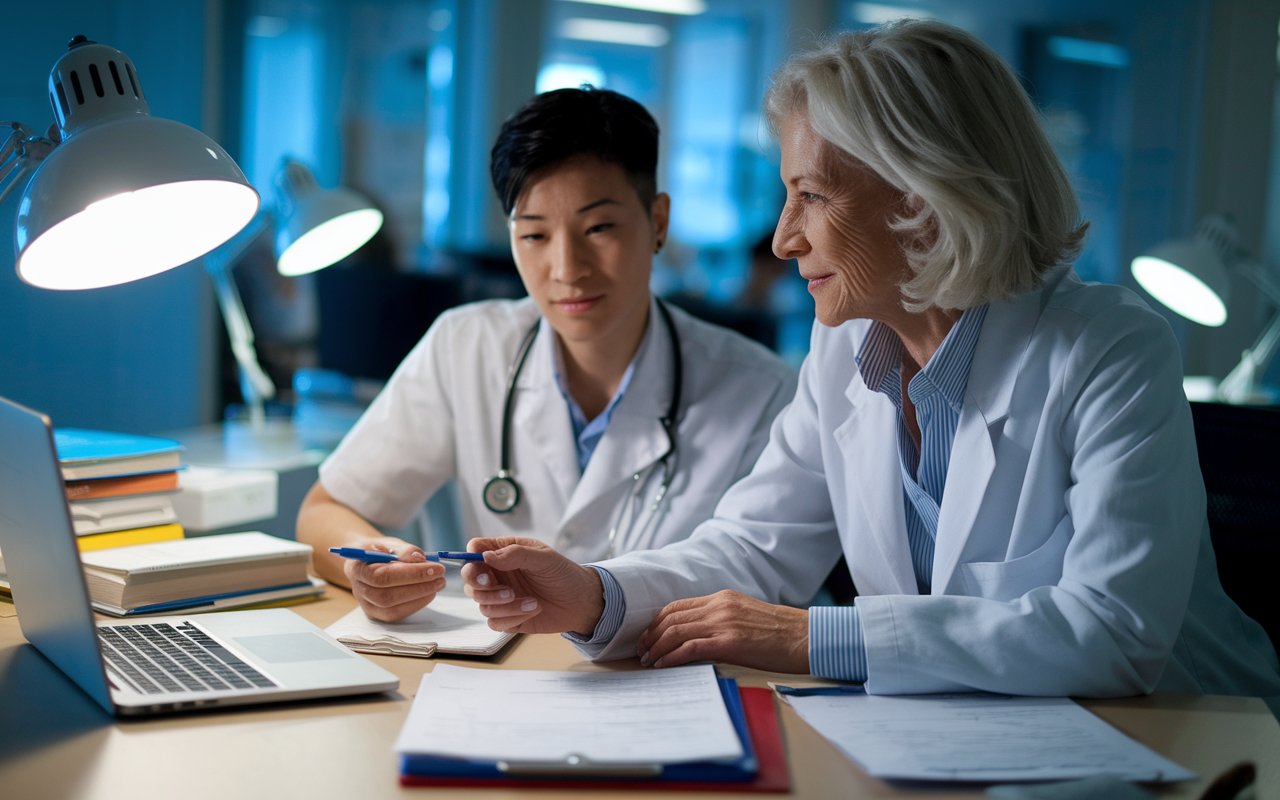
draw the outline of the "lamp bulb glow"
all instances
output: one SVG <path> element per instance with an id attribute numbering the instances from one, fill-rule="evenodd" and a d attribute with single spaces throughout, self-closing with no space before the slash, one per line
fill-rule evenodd
<path id="1" fill-rule="evenodd" d="M 23 249 L 17 264 L 18 275 L 30 285 L 55 290 L 89 289 L 115 285 L 154 275 L 202 256 L 229 239 L 252 219 L 260 203 L 256 192 L 247 185 L 225 180 L 191 180 L 152 186 L 115 195 L 89 204 L 85 209 L 52 226 Z"/>
<path id="2" fill-rule="evenodd" d="M 1207 284 L 1180 267 L 1164 259 L 1150 256 L 1139 256 L 1132 261 L 1131 270 L 1134 277 L 1144 290 L 1175 312 L 1195 322 L 1212 327 L 1222 326 L 1227 318 L 1227 310 L 1221 298 Z"/>
<path id="3" fill-rule="evenodd" d="M 282 275 L 291 276 L 303 275 L 329 266 L 354 252 L 371 238 L 380 228 L 383 222 L 383 212 L 372 208 L 365 208 L 346 213 L 331 219 L 307 232 L 291 244 L 280 256 L 277 263 L 278 270 Z"/>

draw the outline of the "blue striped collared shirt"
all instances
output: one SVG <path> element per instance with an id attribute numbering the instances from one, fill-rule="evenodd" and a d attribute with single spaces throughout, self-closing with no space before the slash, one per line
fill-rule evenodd
<path id="1" fill-rule="evenodd" d="M 563 358 L 558 337 L 553 350 L 553 364 L 556 383 L 569 408 L 571 423 L 573 431 L 580 470 L 584 472 L 595 449 L 607 428 L 613 412 L 627 390 L 635 370 L 639 355 L 639 348 L 628 366 L 613 396 L 604 411 L 591 420 L 587 420 L 585 414 L 570 391 L 564 373 Z M 539 334 L 556 336 L 550 325 L 544 318 L 541 323 L 543 329 Z"/>
<path id="2" fill-rule="evenodd" d="M 865 386 L 890 398 L 897 409 L 897 438 L 908 543 L 919 594 L 930 593 L 938 519 L 953 441 L 960 417 L 972 359 L 988 306 L 982 305 L 965 311 L 926 365 L 911 379 L 906 392 L 914 405 L 922 440 L 918 449 L 907 427 L 903 413 L 902 368 L 903 347 L 897 334 L 884 323 L 873 322 L 855 360 Z M 813 675 L 848 680 L 867 680 L 866 649 L 857 605 L 846 607 L 815 607 L 810 609 L 809 665 Z"/>

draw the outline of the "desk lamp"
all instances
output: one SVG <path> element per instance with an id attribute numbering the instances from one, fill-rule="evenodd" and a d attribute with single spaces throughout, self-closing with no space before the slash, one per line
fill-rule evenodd
<path id="1" fill-rule="evenodd" d="M 276 386 L 258 363 L 252 329 L 231 273 L 232 268 L 252 242 L 269 227 L 275 227 L 275 248 L 278 272 L 287 276 L 300 276 L 327 267 L 351 254 L 370 239 L 381 228 L 383 216 L 364 195 L 345 188 L 321 189 L 310 169 L 298 161 L 286 159 L 275 177 L 278 201 L 276 210 L 263 209 L 233 238 L 203 258 L 203 263 L 214 283 L 232 347 L 239 369 L 242 395 L 249 410 L 249 422 L 254 429 L 261 429 L 265 423 L 264 402 L 275 396 Z"/>
<path id="2" fill-rule="evenodd" d="M 1144 289 L 1170 309 L 1195 322 L 1212 327 L 1220 326 L 1226 322 L 1231 272 L 1245 276 L 1276 304 L 1280 306 L 1280 282 L 1239 246 L 1237 231 L 1228 217 L 1213 214 L 1203 219 L 1190 239 L 1165 242 L 1133 260 L 1131 266 L 1132 275 Z M 1278 311 L 1251 348 L 1243 351 L 1241 361 L 1218 385 L 1216 397 L 1219 401 L 1233 403 L 1267 402 L 1256 390 L 1256 379 L 1262 374 L 1280 346 L 1280 315 Z"/>
<path id="3" fill-rule="evenodd" d="M 147 277 L 196 259 L 224 243 L 251 220 L 259 207 L 259 196 L 227 153 L 207 136 L 183 124 L 151 116 L 139 77 L 129 57 L 117 50 L 77 35 L 50 72 L 49 95 L 56 122 L 45 139 L 19 122 L 0 123 L 0 131 L 8 128 L 8 137 L 0 147 L 0 203 L 30 174 L 34 173 L 21 198 L 16 221 L 16 272 L 25 283 L 42 288 L 64 290 L 105 287 Z"/>

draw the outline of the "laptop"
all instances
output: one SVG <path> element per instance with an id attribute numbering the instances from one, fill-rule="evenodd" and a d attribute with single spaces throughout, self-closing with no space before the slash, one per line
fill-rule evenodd
<path id="1" fill-rule="evenodd" d="M 21 629 L 26 639 L 112 715 L 143 715 L 235 705 L 285 701 L 388 691 L 398 688 L 399 678 L 354 653 L 289 609 L 263 609 L 188 616 L 139 617 L 126 621 L 94 621 L 48 417 L 0 397 L 0 547 Z"/>

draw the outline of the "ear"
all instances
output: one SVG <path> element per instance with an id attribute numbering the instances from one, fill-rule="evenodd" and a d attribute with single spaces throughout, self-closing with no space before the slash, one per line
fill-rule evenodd
<path id="1" fill-rule="evenodd" d="M 650 208 L 650 217 L 653 229 L 655 245 L 665 244 L 667 240 L 670 210 L 670 197 L 666 192 L 657 194 Z"/>

